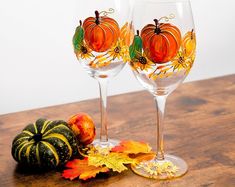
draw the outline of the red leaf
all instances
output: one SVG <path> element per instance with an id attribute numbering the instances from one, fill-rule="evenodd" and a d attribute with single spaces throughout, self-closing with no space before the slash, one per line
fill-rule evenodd
<path id="1" fill-rule="evenodd" d="M 78 177 L 80 178 L 78 179 L 86 180 L 90 178 L 95 177 L 98 173 L 103 172 L 107 172 L 110 170 L 106 167 L 97 167 L 89 165 L 88 164 L 88 159 L 86 158 L 82 159 L 84 160 L 75 159 L 71 161 L 69 161 L 66 165 L 67 168 L 71 168 L 69 169 L 65 169 L 63 172 L 62 177 L 72 180 Z"/>

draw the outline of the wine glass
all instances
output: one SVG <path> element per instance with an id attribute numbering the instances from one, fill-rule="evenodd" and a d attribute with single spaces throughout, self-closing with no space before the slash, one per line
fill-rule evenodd
<path id="1" fill-rule="evenodd" d="M 112 147 L 118 144 L 120 142 L 112 139 L 108 139 L 107 126 L 108 122 L 107 121 L 108 116 L 107 113 L 107 84 L 109 80 L 120 72 L 125 65 L 130 60 L 129 53 L 129 47 L 133 39 L 134 35 L 132 27 L 132 4 L 131 0 L 101 0 L 97 1 L 91 0 L 87 0 L 83 2 L 88 6 L 80 5 L 79 10 L 79 24 L 76 29 L 73 38 L 74 51 L 80 63 L 90 76 L 96 79 L 99 82 L 100 98 L 101 124 L 100 139 L 96 139 L 93 143 L 95 146 L 104 147 Z"/>
<path id="2" fill-rule="evenodd" d="M 142 176 L 157 179 L 167 179 L 181 176 L 187 172 L 187 163 L 182 159 L 172 155 L 164 154 L 163 139 L 163 122 L 165 105 L 167 96 L 175 90 L 182 82 L 186 77 L 192 66 L 195 58 L 196 42 L 195 32 L 191 8 L 190 1 L 188 0 L 142 0 L 140 1 L 136 1 L 133 12 L 133 24 L 135 28 L 136 35 L 130 48 L 130 54 L 131 62 L 129 63 L 133 71 L 135 76 L 142 86 L 152 94 L 156 103 L 157 115 L 157 127 L 156 132 L 157 142 L 157 149 L 155 159 L 148 161 L 143 161 L 137 164 L 132 165 L 133 171 Z"/>

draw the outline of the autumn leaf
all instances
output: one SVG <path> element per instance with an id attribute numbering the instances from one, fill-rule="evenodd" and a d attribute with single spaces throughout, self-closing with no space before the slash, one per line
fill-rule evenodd
<path id="1" fill-rule="evenodd" d="M 110 169 L 111 169 L 120 173 L 121 172 L 128 169 L 124 164 L 133 164 L 135 163 L 135 159 L 131 159 L 127 154 L 123 153 L 117 153 L 111 152 L 108 154 L 103 154 L 99 153 L 89 154 L 88 159 L 88 164 L 99 167 L 97 166 L 105 166 Z"/>
<path id="2" fill-rule="evenodd" d="M 130 140 L 128 141 L 124 141 L 120 142 L 120 144 L 119 145 L 112 148 L 111 150 L 112 152 L 123 153 L 131 154 L 146 153 L 150 153 L 152 148 L 146 143 L 142 142 L 139 142 Z"/>
<path id="3" fill-rule="evenodd" d="M 99 167 L 88 165 L 88 161 L 87 157 L 82 160 L 76 159 L 69 161 L 66 165 L 67 168 L 71 168 L 69 169 L 64 170 L 62 175 L 64 178 L 72 180 L 78 177 L 82 180 L 86 180 L 90 178 L 95 177 L 98 173 L 103 172 L 107 172 L 110 170 L 106 167 Z"/>
<path id="4" fill-rule="evenodd" d="M 156 153 L 152 152 L 148 153 L 144 153 L 134 154 L 129 155 L 130 158 L 135 159 L 135 163 L 139 163 L 143 161 L 146 161 L 154 159 L 156 155 Z"/>

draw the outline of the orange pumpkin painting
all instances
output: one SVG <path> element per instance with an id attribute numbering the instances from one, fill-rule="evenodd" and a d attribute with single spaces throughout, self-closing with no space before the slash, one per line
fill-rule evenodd
<path id="1" fill-rule="evenodd" d="M 181 43 L 181 33 L 179 29 L 175 26 L 169 23 L 161 23 L 156 19 L 154 19 L 155 24 L 149 24 L 144 27 L 141 32 L 141 37 L 143 41 L 143 48 L 146 55 L 149 59 L 155 63 L 160 64 L 170 61 L 171 59 L 175 57 L 180 47 Z"/>
<path id="2" fill-rule="evenodd" d="M 102 52 L 106 51 L 114 45 L 117 41 L 119 37 L 120 33 L 119 25 L 118 24 L 114 19 L 110 18 L 107 16 L 100 16 L 99 12 L 95 10 L 95 17 L 88 17 L 83 23 L 84 33 L 85 33 L 84 37 L 87 44 L 89 48 L 96 52 Z"/>
<path id="3" fill-rule="evenodd" d="M 196 49 L 196 36 L 194 30 L 187 32 L 183 38 L 182 43 L 182 48 L 185 50 L 184 53 L 186 57 L 190 57 L 195 53 Z"/>

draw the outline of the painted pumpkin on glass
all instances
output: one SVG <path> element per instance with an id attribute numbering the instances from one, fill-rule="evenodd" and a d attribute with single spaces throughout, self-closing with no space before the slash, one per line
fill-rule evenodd
<path id="1" fill-rule="evenodd" d="M 84 35 L 86 43 L 87 43 L 88 47 L 97 52 L 102 52 L 106 51 L 114 45 L 117 41 L 119 37 L 120 33 L 120 31 L 118 23 L 113 19 L 106 16 L 100 16 L 98 11 L 95 11 L 95 17 L 90 17 L 86 19 L 83 23 L 83 27 L 84 29 L 85 35 Z"/>
<path id="2" fill-rule="evenodd" d="M 25 127 L 21 133 L 17 135 L 13 141 L 12 146 L 12 155 L 15 160 L 20 163 L 28 166 L 46 169 L 55 168 L 63 165 L 74 155 L 78 154 L 76 138 L 72 131 L 68 126 L 66 122 L 60 120 L 56 121 L 50 121 L 43 119 L 38 119 L 34 124 L 30 124 Z"/>
<path id="3" fill-rule="evenodd" d="M 143 41 L 143 48 L 147 57 L 152 61 L 155 63 L 159 64 L 164 63 L 169 61 L 174 57 L 175 57 L 180 47 L 181 43 L 181 33 L 179 29 L 175 26 L 169 23 L 161 23 L 156 19 L 154 20 L 155 24 L 149 24 L 144 27 L 141 32 L 141 37 Z"/>
<path id="4" fill-rule="evenodd" d="M 192 31 L 187 32 L 184 36 L 182 42 L 182 47 L 184 51 L 185 57 L 189 57 L 193 56 L 196 50 L 196 36 L 194 31 L 192 28 Z"/>

